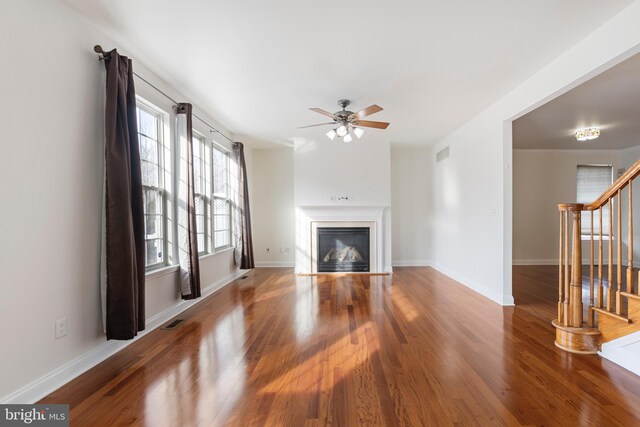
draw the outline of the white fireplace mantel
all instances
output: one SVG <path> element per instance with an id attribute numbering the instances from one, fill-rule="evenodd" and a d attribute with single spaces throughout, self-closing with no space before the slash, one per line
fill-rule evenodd
<path id="1" fill-rule="evenodd" d="M 342 223 L 368 223 L 373 225 L 372 231 L 375 235 L 375 250 L 372 254 L 375 258 L 370 260 L 372 273 L 389 272 L 391 267 L 385 268 L 384 259 L 385 249 L 390 243 L 386 237 L 390 233 L 385 233 L 385 227 L 391 221 L 385 221 L 385 210 L 389 208 L 385 206 L 348 206 L 333 205 L 329 206 L 297 206 L 296 211 L 296 251 L 295 255 L 296 265 L 296 273 L 311 273 L 315 271 L 313 264 L 313 244 L 314 240 L 312 232 L 314 223 L 329 223 L 333 222 Z"/>

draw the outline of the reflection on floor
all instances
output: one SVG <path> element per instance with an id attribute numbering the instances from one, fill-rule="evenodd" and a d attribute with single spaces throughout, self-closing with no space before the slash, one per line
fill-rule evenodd
<path id="1" fill-rule="evenodd" d="M 71 404 L 71 426 L 145 425 L 150 426 L 260 426 L 453 425 L 639 425 L 640 419 L 640 378 L 599 357 L 572 355 L 554 348 L 554 330 L 550 322 L 556 315 L 557 267 L 514 267 L 514 295 L 518 306 L 504 308 L 466 288 L 429 267 L 398 267 L 392 276 L 295 276 L 290 269 L 255 269 L 246 280 L 235 281 L 180 316 L 187 320 L 175 330 L 156 330 L 43 400 L 43 402 Z"/>

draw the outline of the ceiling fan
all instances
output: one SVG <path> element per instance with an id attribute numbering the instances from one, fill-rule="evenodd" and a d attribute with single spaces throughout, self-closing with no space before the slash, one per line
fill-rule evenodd
<path id="1" fill-rule="evenodd" d="M 363 118 L 383 110 L 383 108 L 375 104 L 365 108 L 354 113 L 345 109 L 350 105 L 350 100 L 342 99 L 337 102 L 342 109 L 334 114 L 319 108 L 309 108 L 311 110 L 333 119 L 333 121 L 329 122 L 299 127 L 300 128 L 305 128 L 328 125 L 338 125 L 326 134 L 333 141 L 337 136 L 343 138 L 344 142 L 349 142 L 353 141 L 352 134 L 359 138 L 365 133 L 363 127 L 368 127 L 380 129 L 386 129 L 390 123 L 377 121 L 361 120 Z"/>

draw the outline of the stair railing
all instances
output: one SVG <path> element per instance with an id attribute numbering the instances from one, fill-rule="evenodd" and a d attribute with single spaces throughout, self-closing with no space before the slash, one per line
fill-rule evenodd
<path id="1" fill-rule="evenodd" d="M 624 322 L 630 322 L 624 314 L 625 298 L 637 298 L 634 280 L 633 253 L 633 180 L 640 175 L 640 159 L 612 184 L 613 185 L 591 204 L 558 204 L 560 216 L 559 225 L 558 315 L 553 323 L 556 328 L 556 345 L 568 351 L 579 353 L 593 353 L 597 351 L 598 341 L 597 319 L 595 315 L 612 317 Z M 586 324 L 584 320 L 584 314 L 582 284 L 582 212 L 590 212 L 589 257 L 589 301 Z M 623 247 L 622 222 L 623 202 L 622 191 L 627 188 L 628 201 L 625 203 L 628 210 L 627 236 L 626 279 L 623 275 Z M 594 217 L 593 212 L 598 212 L 597 267 L 596 262 Z M 603 215 L 608 215 L 608 230 L 603 230 Z M 614 261 L 614 239 L 616 243 L 617 256 Z M 605 252 L 603 240 L 608 237 L 607 248 Z M 614 210 L 616 214 L 616 229 L 614 233 Z M 640 287 L 640 271 L 637 279 Z M 604 278 L 604 266 L 607 270 Z M 626 282 L 626 290 L 622 288 Z"/>

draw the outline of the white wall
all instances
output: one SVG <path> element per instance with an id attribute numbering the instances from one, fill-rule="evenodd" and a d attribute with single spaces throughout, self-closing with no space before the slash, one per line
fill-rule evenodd
<path id="1" fill-rule="evenodd" d="M 310 266 L 309 219 L 299 208 L 324 207 L 345 212 L 353 209 L 354 216 L 363 214 L 359 208 L 368 207 L 382 208 L 381 230 L 377 231 L 382 234 L 378 253 L 382 254 L 382 259 L 377 264 L 378 271 L 392 271 L 391 248 L 391 220 L 390 143 L 379 138 L 365 138 L 348 143 L 324 139 L 319 141 L 307 140 L 294 142 L 294 202 L 297 209 L 296 222 L 296 251 L 295 255 L 296 271 L 310 273 Z"/>
<path id="2" fill-rule="evenodd" d="M 614 175 L 620 166 L 621 153 L 617 150 L 515 150 L 513 156 L 513 254 L 514 264 L 558 264 L 558 245 L 559 215 L 557 205 L 561 203 L 576 203 L 576 174 L 578 165 L 601 164 L 613 165 Z M 584 241 L 583 254 L 588 259 L 588 243 Z"/>
<path id="3" fill-rule="evenodd" d="M 429 165 L 435 169 L 434 214 L 434 265 L 440 270 L 492 299 L 502 302 L 502 292 L 498 284 L 502 274 L 502 267 L 499 263 L 503 224 L 499 175 L 495 172 L 503 170 L 501 164 L 502 159 L 501 146 L 487 147 L 471 136 L 465 134 L 462 138 L 449 141 L 449 157 L 436 164 L 433 156 Z"/>
<path id="4" fill-rule="evenodd" d="M 64 365 L 91 353 L 96 361 L 96 352 L 119 343 L 110 341 L 106 347 L 102 328 L 99 291 L 100 230 L 103 157 L 103 88 L 105 84 L 104 65 L 92 51 L 92 46 L 99 42 L 107 49 L 116 45 L 77 13 L 59 1 L 36 0 L 25 2 L 0 2 L 0 58 L 2 102 L 0 108 L 3 154 L 0 158 L 0 193 L 4 202 L 0 217 L 1 252 L 0 331 L 4 345 L 0 358 L 0 402 L 20 390 L 34 398 L 46 389 L 31 390 L 28 386 L 40 380 Z M 147 281 L 147 320 L 180 304 L 175 272 L 154 276 Z M 231 251 L 202 259 L 202 283 L 205 288 L 229 278 L 235 272 Z M 136 71 L 174 97 L 184 99 L 174 88 L 161 81 L 132 56 Z M 138 82 L 137 93 L 169 111 L 171 105 L 146 85 Z M 54 321 L 63 317 L 69 320 L 69 336 L 54 340 Z M 69 377 L 77 374 L 70 365 L 64 374 Z M 55 376 L 48 379 L 47 387 L 55 386 Z M 119 52 L 127 54 L 126 46 L 119 45 Z"/>
<path id="5" fill-rule="evenodd" d="M 365 206 L 387 206 L 391 205 L 390 174 L 390 143 L 365 138 L 348 143 L 326 140 L 314 141 L 296 142 L 294 156 L 294 197 L 296 206 L 322 206 L 326 205 Z M 332 201 L 331 196 L 349 196 L 349 201 Z"/>
<path id="6" fill-rule="evenodd" d="M 607 68 L 638 52 L 640 44 L 640 2 L 635 2 L 519 86 L 436 145 L 435 152 L 450 145 L 451 157 L 435 166 L 434 264 L 438 269 L 499 303 L 512 305 L 511 274 L 512 246 L 512 167 L 511 121 L 558 95 L 585 81 Z"/>
<path id="7" fill-rule="evenodd" d="M 255 262 L 258 267 L 282 266 L 293 267 L 294 263 L 295 237 L 295 214 L 293 190 L 293 148 L 280 148 L 276 149 L 252 149 L 253 163 L 252 167 L 253 175 L 253 199 L 252 210 Z"/>
<path id="8" fill-rule="evenodd" d="M 637 268 L 640 266 L 640 178 L 636 178 L 632 183 L 632 194 L 633 204 L 632 208 L 633 220 L 633 241 L 634 267 Z M 640 145 L 620 152 L 621 158 L 621 168 L 627 170 L 637 162 L 640 158 Z M 621 193 L 623 200 L 623 210 L 622 215 L 624 243 L 626 248 L 628 231 L 626 224 L 628 224 L 628 189 L 624 189 Z M 627 256 L 622 257 L 626 264 Z M 628 249 L 624 249 L 626 255 Z M 636 285 L 637 290 L 640 285 Z"/>
<path id="9" fill-rule="evenodd" d="M 431 159 L 434 154 L 430 148 L 421 148 L 398 146 L 391 146 L 391 203 L 393 216 L 392 221 L 392 258 L 394 266 L 405 266 L 430 265 L 432 258 L 431 235 L 433 183 L 432 179 L 433 173 Z"/>
<path id="10" fill-rule="evenodd" d="M 293 189 L 293 150 L 289 148 L 251 150 L 253 158 L 252 175 L 254 180 L 252 210 L 253 216 L 255 255 L 258 266 L 291 266 L 294 262 L 295 224 Z M 429 163 L 432 152 L 429 148 L 401 147 L 392 147 L 390 151 L 390 188 L 393 217 L 391 231 L 393 237 L 392 250 L 393 265 L 429 265 L 431 258 L 431 249 L 430 232 L 432 183 Z M 346 181 L 359 184 L 366 181 L 355 175 L 363 172 L 353 167 L 362 162 L 354 161 L 349 169 L 353 174 Z M 333 161 L 330 168 L 324 170 L 332 177 L 341 173 Z M 310 156 L 311 167 L 317 168 L 318 156 Z M 342 159 L 345 154 L 341 151 L 328 154 Z M 360 199 L 354 191 L 348 191 L 353 197 L 357 206 Z M 314 193 L 306 193 L 301 195 L 309 199 Z M 337 190 L 332 193 L 326 189 L 327 194 L 343 194 Z M 327 203 L 318 198 L 311 203 Z M 290 248 L 289 252 L 282 253 L 280 248 Z M 333 187 L 341 189 L 345 188 L 340 180 L 339 186 Z M 367 164 L 371 160 L 372 156 L 367 155 Z M 380 156 L 379 160 L 384 161 L 384 156 Z M 298 184 L 300 192 L 303 187 Z"/>

